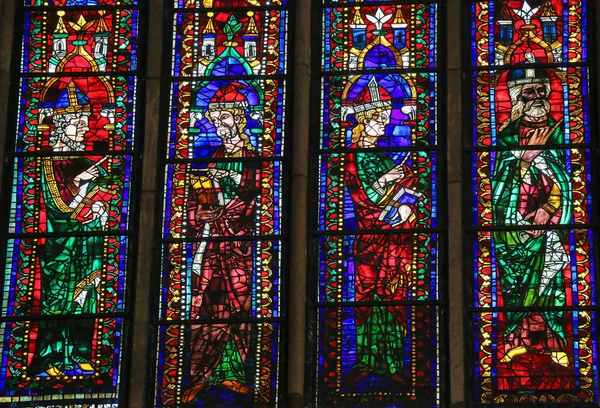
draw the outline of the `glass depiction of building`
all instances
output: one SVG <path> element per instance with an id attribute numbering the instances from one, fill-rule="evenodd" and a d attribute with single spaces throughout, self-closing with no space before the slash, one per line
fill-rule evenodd
<path id="1" fill-rule="evenodd" d="M 598 407 L 597 276 L 597 52 L 598 7 L 594 1 L 572 0 L 3 0 L 0 16 L 0 125 L 3 156 L 0 223 L 3 270 L 0 297 L 0 406 L 15 407 L 521 407 Z"/>

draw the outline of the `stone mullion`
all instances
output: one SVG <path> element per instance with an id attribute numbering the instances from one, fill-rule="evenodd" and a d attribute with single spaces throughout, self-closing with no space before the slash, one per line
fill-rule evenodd
<path id="1" fill-rule="evenodd" d="M 153 246 L 155 211 L 157 200 L 157 171 L 159 131 L 159 113 L 161 84 L 162 46 L 164 23 L 163 18 L 164 0 L 148 0 L 148 16 L 146 31 L 147 42 L 141 46 L 140 53 L 146 52 L 146 72 L 140 72 L 140 83 L 145 82 L 146 92 L 145 105 L 138 104 L 138 114 L 144 117 L 143 137 L 144 141 L 142 171 L 142 186 L 139 207 L 139 220 L 136 286 L 132 321 L 133 339 L 130 354 L 126 358 L 130 366 L 130 377 L 121 381 L 129 381 L 129 403 L 124 405 L 130 408 L 146 408 L 154 405 L 150 395 L 154 390 L 153 368 L 155 364 L 155 344 L 149 344 L 149 330 L 156 330 L 150 323 L 150 311 L 155 310 L 151 296 L 158 282 L 153 280 L 152 261 L 158 248 Z M 163 95 L 163 99 L 168 99 L 168 95 Z"/>
<path id="2" fill-rule="evenodd" d="M 7 134 L 13 133 L 12 129 L 7 129 L 9 119 L 8 114 L 17 113 L 12 109 L 9 110 L 8 104 L 11 75 L 10 69 L 12 65 L 12 58 L 11 60 L 13 40 L 15 7 L 17 0 L 2 0 L 0 16 L 0 160 L 5 155 L 5 142 L 7 138 Z M 2 178 L 2 174 L 4 166 L 0 166 L 0 181 Z M 14 78 L 17 78 L 16 73 L 14 73 Z"/>
<path id="3" fill-rule="evenodd" d="M 448 329 L 449 353 L 450 372 L 447 379 L 441 379 L 449 383 L 451 406 L 456 407 L 462 407 L 464 400 L 465 374 L 464 365 L 465 359 L 462 351 L 465 350 L 464 341 L 464 323 L 463 280 L 466 276 L 463 269 L 469 266 L 463 263 L 463 245 L 464 235 L 462 218 L 463 202 L 463 182 L 470 183 L 470 178 L 463 178 L 461 161 L 462 155 L 462 131 L 463 127 L 461 106 L 462 84 L 462 54 L 469 51 L 468 47 L 461 43 L 461 36 L 464 31 L 462 24 L 462 8 L 469 6 L 462 0 L 447 0 L 446 11 L 446 32 L 439 35 L 440 47 L 446 47 L 447 65 L 447 124 L 439 124 L 446 127 L 447 164 L 448 226 L 448 274 L 446 278 L 448 283 L 449 319 Z"/>
<path id="4" fill-rule="evenodd" d="M 289 261 L 290 268 L 288 289 L 289 313 L 287 336 L 287 363 L 288 373 L 287 386 L 288 400 L 286 406 L 293 408 L 298 408 L 303 406 L 305 364 L 306 310 L 307 236 L 307 188 L 309 132 L 310 90 L 311 74 L 310 70 L 311 10 L 311 0 L 296 0 L 296 9 L 294 29 L 294 44 L 290 44 L 289 50 L 294 50 L 293 86 L 294 90 L 293 109 L 293 134 L 287 136 L 292 136 L 292 172 L 291 185 L 288 189 L 291 193 L 291 198 L 288 202 L 291 207 L 289 227 L 290 232 Z"/>

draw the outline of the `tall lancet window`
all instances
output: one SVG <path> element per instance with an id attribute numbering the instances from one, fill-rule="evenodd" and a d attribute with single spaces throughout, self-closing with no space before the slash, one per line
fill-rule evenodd
<path id="1" fill-rule="evenodd" d="M 166 42 L 168 62 L 165 67 L 164 108 L 161 153 L 163 163 L 159 169 L 164 195 L 160 203 L 162 210 L 157 239 L 159 243 L 157 266 L 160 284 L 155 315 L 158 323 L 155 406 L 275 406 L 281 401 L 282 319 L 285 304 L 283 272 L 285 263 L 284 210 L 287 203 L 283 193 L 288 151 L 287 100 L 288 57 L 287 46 L 289 15 L 287 2 L 283 0 L 178 0 L 169 2 L 167 24 L 173 40 Z"/>
<path id="2" fill-rule="evenodd" d="M 439 182 L 438 167 L 444 163 L 444 127 L 438 124 L 445 108 L 439 110 L 441 69 L 438 42 L 438 21 L 443 19 L 441 2 L 371 1 L 326 1 L 315 6 L 315 26 L 313 48 L 312 130 L 311 134 L 312 192 L 315 198 L 310 203 L 312 233 L 309 247 L 313 248 L 309 279 L 309 360 L 307 384 L 311 403 L 318 406 L 421 407 L 438 407 L 444 402 L 443 365 L 438 355 L 443 350 L 444 270 L 439 264 L 444 257 L 444 215 L 439 206 L 444 205 L 444 184 Z"/>
<path id="3" fill-rule="evenodd" d="M 2 289 L 0 293 L 0 406 L 52 407 L 80 404 L 108 407 L 123 406 L 123 354 L 129 349 L 130 301 L 130 279 L 135 269 L 135 246 L 130 238 L 136 231 L 136 168 L 140 167 L 136 115 L 140 92 L 137 85 L 140 6 L 136 0 L 20 0 L 17 11 L 13 72 L 10 102 L 14 111 L 7 136 L 2 205 Z"/>
<path id="4" fill-rule="evenodd" d="M 465 105 L 472 115 L 465 128 L 466 168 L 472 177 L 472 187 L 465 200 L 470 203 L 466 216 L 468 225 L 465 243 L 471 256 L 465 279 L 468 285 L 468 326 L 472 332 L 467 369 L 471 370 L 470 399 L 476 404 L 569 404 L 576 407 L 599 406 L 598 376 L 596 259 L 597 215 L 592 209 L 596 197 L 598 140 L 596 122 L 590 118 L 590 82 L 597 79 L 588 59 L 588 17 L 595 2 L 582 0 L 505 0 L 472 2 L 470 11 L 471 23 L 470 71 L 466 78 L 470 96 Z"/>

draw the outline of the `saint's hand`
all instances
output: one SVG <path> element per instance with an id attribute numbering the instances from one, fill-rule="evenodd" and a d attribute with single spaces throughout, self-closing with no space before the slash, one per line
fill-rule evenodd
<path id="1" fill-rule="evenodd" d="M 544 208 L 539 208 L 538 210 L 528 214 L 523 218 L 527 221 L 531 221 L 532 225 L 547 225 L 550 220 L 550 215 Z M 535 237 L 539 236 L 545 231 L 541 230 L 529 230 L 526 232 Z"/>
<path id="2" fill-rule="evenodd" d="M 402 166 L 396 166 L 389 171 L 378 179 L 378 183 L 381 185 L 384 185 L 389 182 L 395 182 L 395 181 L 403 179 L 405 176 L 404 170 L 403 170 Z"/>
<path id="3" fill-rule="evenodd" d="M 196 221 L 201 223 L 210 222 L 214 221 L 221 217 L 224 211 L 223 207 L 219 207 L 211 209 L 207 209 L 197 208 L 195 216 Z"/>
<path id="4" fill-rule="evenodd" d="M 94 202 L 91 207 L 91 218 L 83 222 L 85 224 L 90 223 L 99 219 L 100 219 L 103 228 L 105 224 L 108 217 L 107 209 L 105 206 L 106 204 L 100 201 L 98 202 Z"/>
<path id="5" fill-rule="evenodd" d="M 529 146 L 542 146 L 546 144 L 550 137 L 560 125 L 564 119 L 560 119 L 553 127 L 546 126 L 535 129 L 530 130 L 528 133 L 529 140 L 527 144 Z M 522 160 L 529 162 L 533 161 L 541 152 L 541 150 L 527 150 L 523 155 Z"/>
<path id="6" fill-rule="evenodd" d="M 532 146 L 545 145 L 551 135 L 555 131 L 555 127 L 544 126 L 536 129 L 530 130 L 528 134 L 530 138 L 527 145 Z"/>
<path id="7" fill-rule="evenodd" d="M 210 178 L 217 179 L 226 177 L 230 175 L 230 171 L 213 168 L 209 168 L 207 171 L 207 174 Z"/>
<path id="8" fill-rule="evenodd" d="M 83 182 L 88 182 L 97 178 L 99 174 L 99 173 L 98 169 L 96 165 L 93 165 L 78 175 L 74 178 L 73 182 L 78 186 Z"/>

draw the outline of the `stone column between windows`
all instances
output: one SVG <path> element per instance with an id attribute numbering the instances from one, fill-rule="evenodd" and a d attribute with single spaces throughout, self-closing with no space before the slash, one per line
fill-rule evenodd
<path id="1" fill-rule="evenodd" d="M 0 158 L 3 158 L 5 149 L 5 143 L 8 137 L 13 137 L 7 134 L 8 108 L 8 104 L 11 74 L 10 70 L 12 63 L 11 59 L 14 27 L 14 17 L 16 0 L 0 0 L 0 94 Z M 2 180 L 2 173 L 5 165 L 0 165 L 0 180 Z M 5 196 L 9 192 L 3 192 Z"/>
<path id="2" fill-rule="evenodd" d="M 443 359 L 449 358 L 450 371 L 447 379 L 441 379 L 450 384 L 450 395 L 452 408 L 463 407 L 465 382 L 464 359 L 463 351 L 464 347 L 463 281 L 465 277 L 464 270 L 468 265 L 463 264 L 463 233 L 462 228 L 463 178 L 461 162 L 462 154 L 462 135 L 461 104 L 462 84 L 461 55 L 462 51 L 461 36 L 463 31 L 461 7 L 469 7 L 460 0 L 447 0 L 446 20 L 447 34 L 446 44 L 439 44 L 447 47 L 447 107 L 440 107 L 447 110 L 447 120 L 446 127 L 448 201 L 447 205 L 448 223 L 448 274 L 446 278 L 448 283 L 449 317 L 448 333 L 449 351 L 448 356 L 442 356 Z M 444 39 L 442 32 L 439 39 Z"/>
<path id="3" fill-rule="evenodd" d="M 288 250 L 290 263 L 288 295 L 289 307 L 287 362 L 288 373 L 287 390 L 288 395 L 286 407 L 298 408 L 303 406 L 305 364 L 306 312 L 307 235 L 307 184 L 309 136 L 310 87 L 311 75 L 310 71 L 311 9 L 311 0 L 296 0 L 296 9 L 293 42 L 288 49 L 294 50 L 293 83 L 293 126 L 292 143 L 292 162 L 291 195 L 289 199 L 291 220 L 289 224 L 290 242 Z"/>
<path id="4" fill-rule="evenodd" d="M 155 361 L 150 349 L 156 346 L 148 343 L 149 331 L 157 329 L 150 324 L 150 304 L 158 300 L 150 298 L 154 285 L 159 285 L 158 281 L 153 280 L 154 274 L 153 267 L 154 251 L 160 251 L 159 246 L 154 246 L 155 222 L 155 211 L 157 200 L 157 175 L 158 143 L 162 138 L 159 132 L 159 114 L 161 83 L 161 66 L 163 59 L 162 43 L 164 24 L 163 14 L 164 0 L 148 0 L 147 40 L 145 44 L 140 44 L 140 56 L 145 51 L 147 64 L 145 81 L 146 93 L 145 103 L 137 105 L 138 115 L 143 115 L 145 122 L 143 132 L 144 139 L 141 188 L 139 211 L 139 220 L 138 245 L 135 295 L 133 313 L 133 342 L 130 355 L 124 359 L 131 365 L 131 378 L 122 378 L 122 383 L 129 382 L 129 403 L 124 405 L 130 408 L 146 408 L 153 405 L 153 399 L 145 400 L 154 390 L 155 379 L 152 374 Z M 140 85 L 144 86 L 144 72 L 140 72 Z M 168 99 L 168 94 L 162 96 Z"/>

